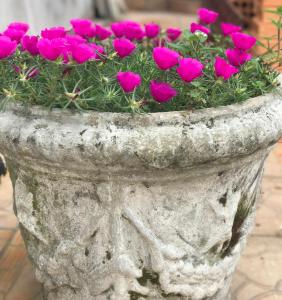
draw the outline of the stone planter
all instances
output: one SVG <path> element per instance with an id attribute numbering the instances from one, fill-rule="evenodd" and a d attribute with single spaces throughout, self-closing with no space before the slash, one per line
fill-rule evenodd
<path id="1" fill-rule="evenodd" d="M 201 110 L 194 112 L 175 112 L 140 115 L 101 113 L 74 114 L 60 111 L 47 112 L 39 108 L 26 109 L 14 106 L 0 113 L 0 150 L 6 157 L 11 169 L 15 190 L 15 208 L 28 251 L 35 268 L 37 277 L 44 285 L 45 300 L 97 300 L 158 299 L 229 300 L 229 288 L 233 272 L 238 261 L 247 236 L 252 227 L 264 162 L 271 148 L 282 135 L 282 98 L 277 94 L 269 94 L 240 104 L 221 108 Z"/>

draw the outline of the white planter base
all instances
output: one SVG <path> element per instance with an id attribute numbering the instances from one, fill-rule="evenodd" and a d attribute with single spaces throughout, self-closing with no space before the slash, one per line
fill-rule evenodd
<path id="1" fill-rule="evenodd" d="M 272 94 L 247 101 L 243 104 L 194 112 L 177 112 L 142 115 L 100 113 L 74 114 L 59 111 L 50 113 L 37 108 L 27 111 L 19 107 L 12 107 L 0 114 L 0 150 L 6 157 L 11 167 L 15 189 L 15 208 L 27 248 L 35 268 L 37 277 L 44 285 L 45 300 L 177 300 L 227 300 L 232 276 L 254 219 L 255 208 L 259 193 L 264 162 L 273 145 L 282 135 L 282 101 L 280 95 Z"/>
<path id="2" fill-rule="evenodd" d="M 36 273 L 39 280 L 45 284 L 47 300 L 108 300 L 124 300 L 139 299 L 146 296 L 146 299 L 199 299 L 226 300 L 231 277 L 252 224 L 254 208 L 259 186 L 263 163 L 268 151 L 260 151 L 257 153 L 228 165 L 208 166 L 178 174 L 172 174 L 168 171 L 135 178 L 122 179 L 115 177 L 104 179 L 85 174 L 83 178 L 75 178 L 73 174 L 63 175 L 63 169 L 36 173 L 22 167 L 17 179 L 15 188 L 16 200 L 15 205 L 29 253 L 36 267 Z M 250 205 L 251 209 L 242 222 L 235 217 L 239 207 L 244 208 Z M 232 233 L 235 225 L 239 227 Z"/>

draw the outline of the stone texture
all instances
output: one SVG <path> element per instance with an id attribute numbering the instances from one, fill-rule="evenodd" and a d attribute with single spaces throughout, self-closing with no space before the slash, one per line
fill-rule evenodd
<path id="1" fill-rule="evenodd" d="M 278 273 L 280 280 L 276 282 L 277 278 L 269 279 L 273 277 L 271 272 L 267 273 L 269 277 L 266 281 L 271 282 L 271 286 L 267 285 L 259 281 L 260 273 L 264 271 L 268 266 L 268 260 L 265 260 L 265 265 L 261 266 L 260 257 L 267 251 L 270 261 L 274 261 L 272 257 L 277 257 L 277 249 L 281 242 L 279 238 L 275 236 L 275 227 L 272 231 L 271 224 L 267 227 L 267 233 L 262 235 L 255 230 L 252 234 L 252 242 L 248 243 L 247 248 L 244 252 L 241 261 L 240 266 L 242 265 L 241 271 L 237 270 L 233 278 L 232 291 L 232 300 L 254 300 L 253 295 L 259 291 L 263 291 L 254 297 L 257 300 L 264 300 L 273 297 L 279 298 L 282 291 L 282 272 L 281 268 L 278 264 L 270 266 L 274 269 L 273 275 Z M 25 263 L 27 258 L 25 256 L 15 272 L 10 267 L 7 271 L 11 274 L 9 278 L 12 288 L 7 292 L 3 294 L 0 291 L 0 300 L 7 298 L 11 300 L 20 300 L 16 297 L 20 295 L 25 295 L 24 300 L 42 300 L 40 293 L 40 286 L 35 279 L 29 262 Z M 265 173 L 270 174 L 264 177 L 263 183 L 264 200 L 258 208 L 258 213 L 256 219 L 257 224 L 265 225 L 260 218 L 263 217 L 264 205 L 268 200 L 270 202 L 274 211 L 276 203 L 271 198 L 272 194 L 265 191 L 274 190 L 278 181 L 272 181 L 272 169 L 277 167 L 277 162 L 280 167 L 280 173 L 275 174 L 277 179 L 280 183 L 282 179 L 282 162 L 276 161 L 276 158 L 282 150 L 282 142 L 275 147 L 267 161 Z M 20 251 L 23 244 L 18 230 L 15 235 L 11 230 L 11 234 L 2 239 L 2 234 L 4 231 L 0 229 L 0 257 L 4 255 L 6 251 L 10 252 L 13 245 L 17 246 L 17 250 Z M 6 200 L 3 204 L 0 197 L 0 210 L 8 210 L 12 216 L 11 205 L 12 200 L 10 191 L 5 189 L 6 186 L 0 184 L 0 191 L 6 195 Z M 254 273 L 252 279 L 248 278 L 249 263 L 250 264 L 259 266 Z M 271 241 L 272 246 L 268 248 L 265 245 L 265 239 L 268 239 L 268 236 L 272 237 Z M 245 259 L 244 253 L 253 259 Z M 2 273 L 0 272 L 0 282 L 3 281 Z M 270 296 L 265 296 L 270 290 L 272 291 Z M 0 271 L 4 268 L 0 264 Z M 280 220 L 280 216 L 274 216 Z M 282 252 L 279 251 L 280 256 L 282 256 Z M 27 271 L 23 272 L 24 267 Z M 25 293 L 30 292 L 28 296 Z"/>
<path id="2" fill-rule="evenodd" d="M 12 107 L 1 114 L 0 149 L 6 156 L 11 165 L 16 197 L 16 210 L 29 253 L 36 269 L 36 276 L 44 285 L 47 300 L 84 299 L 106 300 L 108 296 L 116 300 L 125 300 L 142 295 L 148 299 L 207 299 L 226 300 L 231 277 L 253 220 L 254 204 L 256 200 L 264 161 L 273 145 L 282 134 L 282 101 L 278 95 L 269 95 L 224 108 L 199 111 L 194 113 L 180 112 L 135 116 L 124 114 L 91 113 L 82 115 L 57 112 L 48 113 L 36 108 L 24 113 L 20 107 Z"/>

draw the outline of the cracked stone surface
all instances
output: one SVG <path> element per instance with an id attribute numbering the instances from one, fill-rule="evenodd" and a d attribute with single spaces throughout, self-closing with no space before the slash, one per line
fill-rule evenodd
<path id="1" fill-rule="evenodd" d="M 232 275 L 253 224 L 255 208 L 259 199 L 260 185 L 264 162 L 273 146 L 282 134 L 282 102 L 279 94 L 274 93 L 248 101 L 239 105 L 193 112 L 177 112 L 142 115 L 95 113 L 75 114 L 57 111 L 50 113 L 35 107 L 28 110 L 13 105 L 1 114 L 0 149 L 9 163 L 15 190 L 15 208 L 27 249 L 34 266 L 37 279 L 44 285 L 44 298 L 50 300 L 107 300 L 126 300 L 145 297 L 150 300 L 159 299 L 225 300 L 230 299 L 229 288 Z M 276 281 L 274 290 L 267 290 L 267 297 L 279 293 L 280 283 Z M 237 293 L 245 291 L 239 284 Z"/>
<path id="2" fill-rule="evenodd" d="M 263 181 L 263 197 L 258 208 L 256 220 L 256 225 L 241 259 L 233 280 L 232 289 L 233 300 L 282 300 L 282 272 L 281 267 L 278 262 L 282 260 L 281 245 L 282 238 L 277 231 L 282 224 L 281 216 L 277 213 L 277 208 L 281 204 L 282 194 L 282 140 L 272 152 L 266 164 L 265 175 Z M 42 300 L 40 293 L 41 286 L 35 279 L 31 264 L 28 260 L 22 239 L 17 226 L 17 221 L 12 211 L 11 186 L 8 178 L 4 178 L 1 183 L 0 194 L 0 212 L 1 216 L 0 241 L 0 300 Z M 271 217 L 269 217 L 269 211 L 273 211 Z"/>
<path id="3" fill-rule="evenodd" d="M 282 198 L 282 140 L 272 152 L 266 163 L 265 174 L 263 179 L 262 200 L 258 208 L 256 220 L 256 225 L 241 259 L 233 280 L 232 289 L 232 300 L 282 300 L 282 295 L 281 291 L 282 273 L 281 267 L 276 261 L 282 261 L 281 245 L 282 237 L 276 232 L 282 224 L 281 215 L 277 214 L 277 197 Z M 35 280 L 31 264 L 27 258 L 22 239 L 17 228 L 17 221 L 12 211 L 11 186 L 8 178 L 2 179 L 0 191 L 0 212 L 1 216 L 0 221 L 0 263 L 0 300 L 42 300 L 40 293 L 40 284 Z M 6 270 L 3 257 L 10 257 L 5 259 L 10 266 L 9 260 L 17 262 Z M 272 211 L 270 218 L 269 211 Z"/>
<path id="4" fill-rule="evenodd" d="M 282 195 L 282 140 L 275 148 L 267 161 L 263 183 L 263 196 L 257 211 L 256 225 L 241 259 L 233 280 L 232 289 L 232 300 L 282 300 L 282 273 L 281 264 L 277 263 L 282 260 L 281 245 L 282 238 L 277 231 L 282 224 L 281 216 L 276 212 L 281 203 Z M 0 300 L 42 300 L 40 293 L 41 285 L 35 280 L 33 270 L 27 257 L 23 242 L 17 226 L 17 221 L 12 211 L 11 186 L 8 177 L 2 178 L 0 189 L 0 261 Z M 269 216 L 271 210 L 271 218 Z"/>

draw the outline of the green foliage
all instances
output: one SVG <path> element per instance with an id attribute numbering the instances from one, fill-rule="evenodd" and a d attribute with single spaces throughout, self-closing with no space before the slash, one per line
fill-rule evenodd
<path id="1" fill-rule="evenodd" d="M 210 107 L 216 107 L 244 101 L 250 98 L 267 93 L 277 86 L 276 80 L 278 73 L 271 69 L 265 58 L 254 58 L 241 67 L 241 71 L 227 81 L 214 77 L 214 60 L 217 55 L 225 57 L 223 45 L 230 46 L 230 40 L 225 40 L 220 36 L 214 35 L 214 42 L 208 41 L 204 34 L 192 34 L 186 31 L 180 41 L 167 46 L 180 52 L 183 56 L 197 58 L 205 65 L 204 75 L 191 83 L 184 83 L 175 71 L 166 72 L 158 69 L 155 64 L 152 57 L 152 45 L 147 41 L 138 44 L 137 49 L 133 55 L 123 59 L 118 58 L 112 48 L 110 40 L 105 46 L 110 56 L 103 56 L 100 61 L 90 61 L 81 65 L 71 63 L 66 65 L 61 62 L 48 62 L 39 56 L 34 57 L 19 51 L 11 58 L 0 61 L 0 75 L 2 79 L 0 83 L 0 109 L 4 107 L 9 101 L 20 102 L 26 105 L 41 105 L 50 109 L 54 108 L 102 111 L 117 112 L 135 112 L 139 113 L 186 110 L 191 110 Z M 149 86 L 151 80 L 158 80 L 170 83 L 178 92 L 178 96 L 168 103 L 160 104 L 154 101 L 151 96 Z M 138 73 L 142 76 L 142 85 L 132 94 L 124 94 L 116 79 L 117 71 L 130 71 Z M 30 76 L 35 69 L 39 70 L 39 75 L 32 77 Z"/>
<path id="2" fill-rule="evenodd" d="M 274 10 L 266 10 L 266 12 L 268 12 L 276 16 L 276 20 L 271 20 L 273 25 L 276 27 L 277 31 L 276 35 L 271 36 L 273 37 L 268 37 L 264 38 L 265 43 L 260 43 L 260 45 L 266 49 L 266 53 L 262 56 L 263 62 L 275 68 L 276 66 L 281 67 L 282 65 L 282 11 L 282 6 L 279 6 L 281 7 L 278 7 Z"/>

